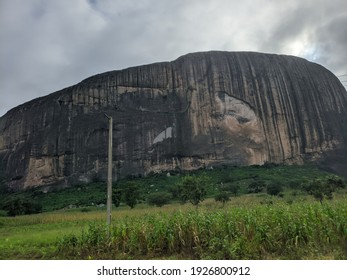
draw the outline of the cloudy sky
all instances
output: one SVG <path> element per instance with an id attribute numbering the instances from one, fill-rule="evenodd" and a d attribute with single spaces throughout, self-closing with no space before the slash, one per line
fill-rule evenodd
<path id="1" fill-rule="evenodd" d="M 214 50 L 239 51 L 253 51 L 296 55 L 321 64 L 337 75 L 347 87 L 347 74 L 347 0 L 186 0 L 32 0 L 0 0 L 0 116 L 17 105 L 77 83 L 83 79 L 98 73 L 161 61 L 171 61 L 182 55 L 192 52 Z"/>

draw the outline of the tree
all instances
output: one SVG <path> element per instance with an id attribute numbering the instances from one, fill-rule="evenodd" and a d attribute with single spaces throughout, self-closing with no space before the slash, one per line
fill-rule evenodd
<path id="1" fill-rule="evenodd" d="M 171 194 L 174 199 L 180 199 L 180 191 L 178 185 L 173 185 L 169 187 L 168 190 Z"/>
<path id="2" fill-rule="evenodd" d="M 224 208 L 226 202 L 230 201 L 230 194 L 228 192 L 222 191 L 215 196 L 215 201 L 220 202 L 222 202 Z"/>
<path id="3" fill-rule="evenodd" d="M 271 182 L 268 186 L 267 184 L 266 191 L 269 195 L 273 195 L 274 196 L 278 195 L 283 191 L 283 187 L 281 182 Z"/>
<path id="4" fill-rule="evenodd" d="M 345 188 L 346 184 L 344 180 L 342 178 L 335 175 L 331 175 L 331 176 L 326 177 L 326 180 L 327 184 L 331 185 L 334 189 L 341 188 Z"/>
<path id="5" fill-rule="evenodd" d="M 3 165 L 0 160 L 0 194 L 5 194 L 10 192 L 10 190 L 6 183 L 5 169 Z"/>
<path id="6" fill-rule="evenodd" d="M 147 201 L 149 205 L 154 205 L 158 207 L 162 207 L 164 205 L 169 203 L 171 199 L 171 195 L 169 193 L 161 192 L 157 192 L 149 195 Z"/>
<path id="7" fill-rule="evenodd" d="M 18 198 L 16 198 L 6 202 L 3 207 L 3 210 L 6 210 L 9 216 L 25 215 L 29 214 L 40 213 L 42 210 L 42 206 L 38 203 L 34 201 L 26 199 Z"/>
<path id="8" fill-rule="evenodd" d="M 206 195 L 206 181 L 205 179 L 201 177 L 191 176 L 187 176 L 183 177 L 181 181 L 177 184 L 179 197 L 183 203 L 187 202 L 187 201 L 191 202 L 194 206 L 198 206 L 198 204 L 204 200 Z"/>
<path id="9" fill-rule="evenodd" d="M 4 194 L 8 193 L 8 189 L 5 182 L 5 178 L 1 177 L 0 178 L 0 194 Z"/>
<path id="10" fill-rule="evenodd" d="M 344 188 L 345 184 L 343 180 L 337 176 L 329 176 L 325 178 L 316 179 L 311 181 L 305 185 L 304 184 L 304 189 L 311 195 L 322 203 L 324 199 L 324 198 L 329 199 L 333 199 L 333 192 L 334 192 L 339 188 Z"/>
<path id="11" fill-rule="evenodd" d="M 255 179 L 257 180 L 255 180 L 251 183 L 249 184 L 248 188 L 248 192 L 251 193 L 258 193 L 262 191 L 265 187 L 265 182 L 261 180 Z"/>
<path id="12" fill-rule="evenodd" d="M 332 188 L 328 185 L 321 179 L 316 179 L 310 182 L 305 186 L 305 190 L 306 190 L 308 194 L 312 195 L 315 199 L 319 200 L 321 204 L 323 201 L 325 195 L 327 199 L 332 199 L 332 192 L 333 192 Z"/>
<path id="13" fill-rule="evenodd" d="M 235 183 L 229 183 L 231 184 L 227 185 L 227 190 L 230 191 L 233 196 L 237 196 L 238 193 L 240 189 L 241 188 L 239 184 Z"/>
<path id="14" fill-rule="evenodd" d="M 119 189 L 117 189 L 113 191 L 112 200 L 112 201 L 115 206 L 115 207 L 119 207 L 120 205 L 121 200 L 122 196 L 122 191 Z"/>
<path id="15" fill-rule="evenodd" d="M 124 201 L 132 210 L 138 202 L 140 195 L 139 190 L 136 184 L 132 182 L 130 182 L 124 190 Z"/>

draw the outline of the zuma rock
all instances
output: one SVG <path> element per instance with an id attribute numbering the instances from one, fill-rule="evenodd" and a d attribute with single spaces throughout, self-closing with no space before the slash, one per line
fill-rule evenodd
<path id="1" fill-rule="evenodd" d="M 246 165 L 261 164 L 265 162 L 282 163 L 301 163 L 306 160 L 317 160 L 331 151 L 346 150 L 347 128 L 347 94 L 343 86 L 331 72 L 321 66 L 298 57 L 248 52 L 206 52 L 185 55 L 172 62 L 158 63 L 95 75 L 73 86 L 26 103 L 11 110 L 0 119 L 0 169 L 9 186 L 18 189 L 54 184 L 68 184 L 106 179 L 107 165 L 108 125 L 105 113 L 113 117 L 113 157 L 114 179 L 130 175 L 144 175 L 153 171 L 180 169 L 192 169 L 219 164 Z"/>

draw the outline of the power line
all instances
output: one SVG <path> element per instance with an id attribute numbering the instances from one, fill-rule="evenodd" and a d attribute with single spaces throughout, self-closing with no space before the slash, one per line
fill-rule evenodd
<path id="1" fill-rule="evenodd" d="M 347 76 L 347 74 L 343 74 L 341 75 L 336 76 L 339 77 Z"/>

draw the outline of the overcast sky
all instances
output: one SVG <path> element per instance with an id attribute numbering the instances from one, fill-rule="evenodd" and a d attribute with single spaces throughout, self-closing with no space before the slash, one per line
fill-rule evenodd
<path id="1" fill-rule="evenodd" d="M 193 0 L 30 0 L 0 0 L 0 116 L 6 113 L 9 109 L 37 97 L 45 95 L 77 83 L 83 79 L 98 73 L 161 61 L 171 61 L 182 55 L 192 52 L 214 50 L 237 51 L 254 51 L 271 53 L 296 55 L 321 64 L 338 76 L 343 81 L 347 81 L 347 70 L 347 0 Z"/>

